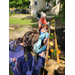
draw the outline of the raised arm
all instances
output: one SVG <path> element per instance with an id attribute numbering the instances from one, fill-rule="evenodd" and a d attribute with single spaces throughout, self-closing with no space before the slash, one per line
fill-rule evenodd
<path id="1" fill-rule="evenodd" d="M 47 32 L 45 33 L 44 34 L 39 36 L 39 40 L 42 40 L 44 38 L 48 38 L 49 37 L 49 33 Z"/>
<path id="2" fill-rule="evenodd" d="M 34 44 L 33 51 L 39 54 L 40 53 L 44 51 L 46 49 L 46 45 L 44 45 L 40 50 L 42 39 L 44 38 L 48 38 L 49 36 L 49 34 L 47 32 L 45 33 L 44 34 L 39 36 L 39 38 L 38 42 Z"/>

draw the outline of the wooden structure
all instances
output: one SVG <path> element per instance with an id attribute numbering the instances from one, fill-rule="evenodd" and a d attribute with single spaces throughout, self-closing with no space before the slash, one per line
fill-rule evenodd
<path id="1" fill-rule="evenodd" d="M 56 26 L 52 27 L 51 27 L 49 31 L 49 35 L 47 48 L 46 57 L 44 68 L 43 75 L 44 75 L 45 70 L 48 65 L 47 66 L 48 60 L 48 56 L 50 47 L 49 43 L 50 41 L 49 37 L 50 39 L 50 34 L 51 30 L 55 30 L 54 31 L 55 40 L 54 38 L 55 42 L 55 49 L 58 50 L 57 40 L 56 31 Z M 60 60 L 59 59 L 59 54 L 57 52 L 57 65 L 65 67 L 64 65 L 60 65 L 58 64 L 62 61 Z M 58 67 L 57 66 L 57 68 L 58 68 Z"/>

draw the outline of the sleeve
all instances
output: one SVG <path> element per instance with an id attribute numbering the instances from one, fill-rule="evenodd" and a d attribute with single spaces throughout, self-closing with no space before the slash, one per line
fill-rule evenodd
<path id="1" fill-rule="evenodd" d="M 23 71 L 26 75 L 27 70 L 28 72 L 27 61 L 26 63 L 25 59 L 23 59 L 21 64 L 22 66 Z"/>
<path id="2" fill-rule="evenodd" d="M 44 34 L 39 36 L 39 39 L 42 40 L 44 38 L 48 38 L 49 37 L 49 33 L 47 32 L 45 33 Z"/>
<path id="3" fill-rule="evenodd" d="M 38 73 L 39 73 L 41 69 L 44 64 L 45 60 L 43 57 L 39 57 L 38 61 L 35 63 L 34 68 L 33 75 L 38 75 Z"/>
<path id="4" fill-rule="evenodd" d="M 33 51 L 39 54 L 40 53 L 46 49 L 46 46 L 45 45 L 40 49 L 42 39 L 44 38 L 48 38 L 49 36 L 49 34 L 47 32 L 45 33 L 44 34 L 39 36 L 39 39 L 37 43 L 35 45 L 34 43 Z"/>
<path id="5" fill-rule="evenodd" d="M 46 49 L 46 48 L 45 44 L 41 49 L 37 48 L 36 53 L 38 53 L 38 54 L 42 52 Z"/>

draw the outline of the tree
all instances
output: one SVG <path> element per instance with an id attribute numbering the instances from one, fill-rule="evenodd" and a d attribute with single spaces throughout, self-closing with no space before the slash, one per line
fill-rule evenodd
<path id="1" fill-rule="evenodd" d="M 56 4 L 56 0 L 45 0 L 48 4 L 50 2 L 54 7 Z"/>
<path id="2" fill-rule="evenodd" d="M 29 0 L 9 0 L 9 8 L 15 7 L 16 8 L 21 9 L 19 8 L 23 9 L 27 8 L 29 6 L 30 2 Z"/>
<path id="3" fill-rule="evenodd" d="M 60 3 L 59 16 L 60 17 L 61 15 L 61 18 L 65 19 L 65 0 L 59 0 L 58 3 Z M 54 7 L 56 4 L 56 0 L 44 0 L 49 3 L 50 2 Z"/>

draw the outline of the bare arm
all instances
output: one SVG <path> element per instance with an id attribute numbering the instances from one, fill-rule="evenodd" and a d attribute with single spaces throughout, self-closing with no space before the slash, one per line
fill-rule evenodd
<path id="1" fill-rule="evenodd" d="M 41 27 L 42 23 L 42 21 L 40 19 L 38 22 L 38 26 Z"/>

